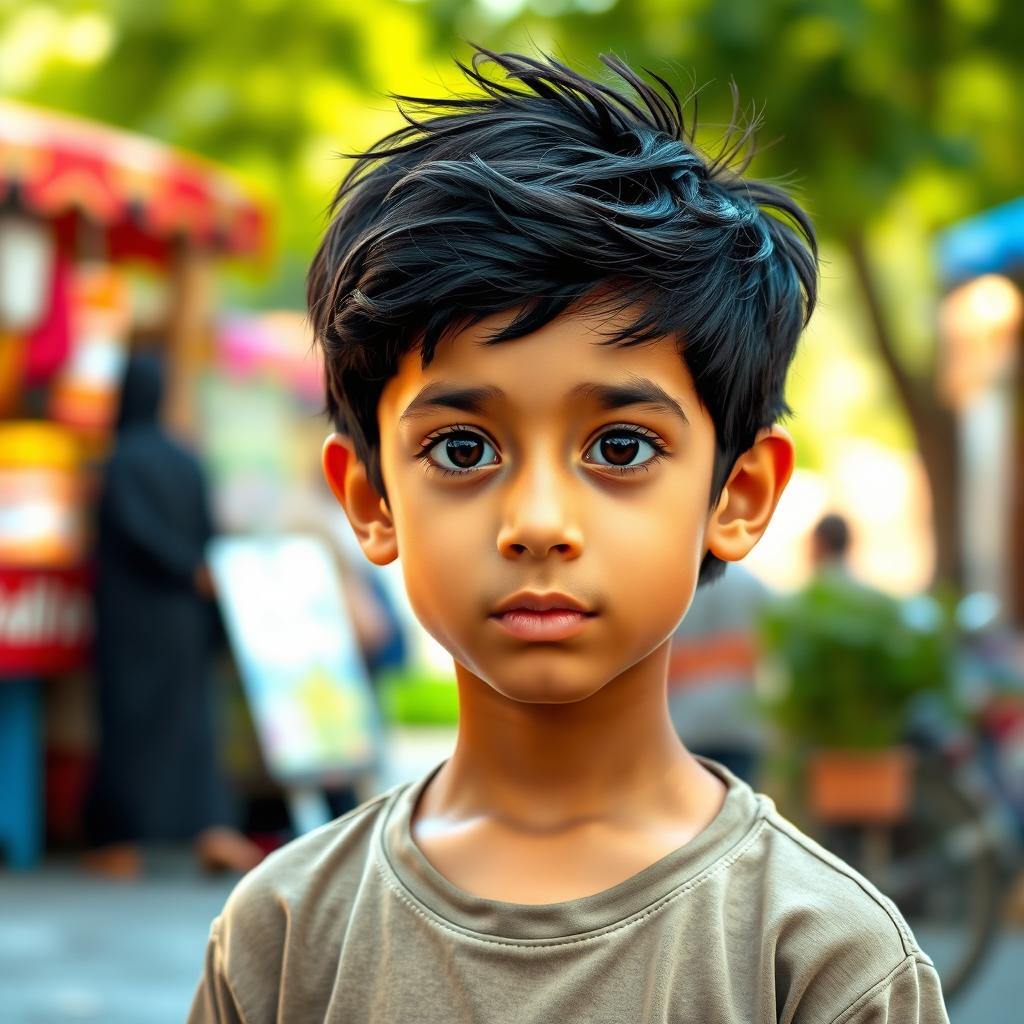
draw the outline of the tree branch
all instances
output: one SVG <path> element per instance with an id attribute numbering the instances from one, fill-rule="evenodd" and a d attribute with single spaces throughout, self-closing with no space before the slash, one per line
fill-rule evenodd
<path id="1" fill-rule="evenodd" d="M 867 310 L 875 346 L 907 411 L 915 432 L 919 434 L 924 424 L 924 413 L 917 384 L 909 374 L 897 355 L 892 332 L 872 270 L 863 232 L 856 232 L 846 237 L 846 247 L 851 259 L 857 283 Z"/>

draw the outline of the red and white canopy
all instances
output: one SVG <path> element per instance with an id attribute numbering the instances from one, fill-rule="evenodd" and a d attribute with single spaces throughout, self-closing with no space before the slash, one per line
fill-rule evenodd
<path id="1" fill-rule="evenodd" d="M 75 117 L 0 99 L 0 206 L 10 200 L 44 218 L 56 220 L 80 213 L 106 229 L 113 256 L 156 255 L 172 240 L 181 238 L 233 256 L 260 257 L 268 245 L 268 214 L 266 208 L 224 170 L 207 161 L 152 140 Z"/>

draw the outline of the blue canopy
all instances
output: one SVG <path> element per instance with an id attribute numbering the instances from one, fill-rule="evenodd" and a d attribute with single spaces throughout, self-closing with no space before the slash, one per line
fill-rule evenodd
<path id="1" fill-rule="evenodd" d="M 948 286 L 988 273 L 1012 274 L 1016 271 L 1024 271 L 1024 196 L 961 222 L 939 234 L 934 246 L 941 276 Z"/>

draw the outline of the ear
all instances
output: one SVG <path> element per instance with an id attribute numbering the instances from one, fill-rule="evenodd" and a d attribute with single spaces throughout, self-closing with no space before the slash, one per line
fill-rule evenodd
<path id="1" fill-rule="evenodd" d="M 738 457 L 708 525 L 705 537 L 708 552 L 725 561 L 738 561 L 748 554 L 766 530 L 782 493 L 792 474 L 795 454 L 792 438 L 784 428 L 776 424 L 759 432 L 752 447 Z"/>
<path id="2" fill-rule="evenodd" d="M 386 503 L 369 480 L 365 466 L 356 455 L 351 439 L 334 432 L 326 439 L 322 452 L 323 471 L 331 490 L 344 509 L 358 541 L 368 560 L 377 565 L 387 565 L 398 557 L 397 541 L 394 525 Z"/>

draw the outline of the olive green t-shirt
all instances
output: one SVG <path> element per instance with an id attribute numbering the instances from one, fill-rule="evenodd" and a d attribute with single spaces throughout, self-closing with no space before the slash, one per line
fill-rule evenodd
<path id="1" fill-rule="evenodd" d="M 595 895 L 550 905 L 519 905 L 475 897 L 454 887 L 429 863 L 412 839 L 410 821 L 417 797 L 436 770 L 417 783 L 400 785 L 276 852 L 238 884 L 213 927 L 189 1022 L 329 1022 L 448 1024 L 680 1022 L 738 1024 L 784 1021 L 817 1024 L 947 1023 L 938 977 L 894 906 L 864 879 L 780 817 L 771 802 L 718 766 L 705 762 L 728 783 L 727 795 L 715 820 L 694 839 L 625 881 Z"/>

